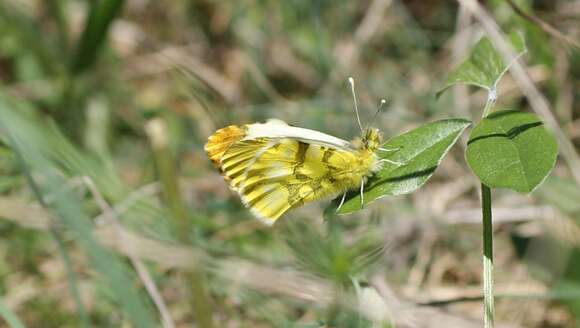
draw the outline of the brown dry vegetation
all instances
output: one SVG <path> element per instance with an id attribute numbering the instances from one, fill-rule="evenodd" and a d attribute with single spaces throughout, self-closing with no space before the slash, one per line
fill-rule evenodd
<path id="1" fill-rule="evenodd" d="M 463 157 L 464 139 L 455 146 L 428 183 L 412 195 L 381 199 L 359 213 L 322 220 L 325 201 L 292 211 L 271 229 L 258 223 L 229 190 L 202 151 L 205 140 L 216 128 L 273 118 L 350 139 L 358 133 L 346 77 L 355 76 L 363 121 L 370 120 L 381 98 L 388 99 L 386 112 L 372 123 L 390 137 L 429 121 L 452 116 L 478 120 L 487 96 L 479 90 L 457 87 L 439 99 L 434 98 L 447 73 L 482 35 L 490 35 L 489 22 L 498 23 L 502 33 L 522 31 L 529 49 L 523 60 L 525 82 L 515 74 L 506 76 L 499 88 L 499 107 L 538 112 L 559 136 L 561 156 L 551 177 L 530 196 L 503 190 L 494 191 L 496 314 L 499 327 L 576 327 L 580 316 L 580 164 L 577 153 L 580 145 L 580 1 L 507 1 L 484 1 L 484 12 L 471 10 L 474 1 L 254 1 L 68 1 L 0 0 L 0 107 L 11 114 L 0 118 L 21 133 L 30 153 L 20 152 L 0 126 L 0 311 L 5 320 L 14 314 L 28 327 L 137 326 L 139 322 L 162 327 L 272 327 L 381 327 L 377 322 L 398 327 L 481 327 L 481 219 L 477 179 L 470 172 Z M 372 260 L 360 268 L 356 259 L 369 253 Z M 110 29 L 87 24 L 89 16 Z M 121 301 L 136 297 L 142 304 Z"/>

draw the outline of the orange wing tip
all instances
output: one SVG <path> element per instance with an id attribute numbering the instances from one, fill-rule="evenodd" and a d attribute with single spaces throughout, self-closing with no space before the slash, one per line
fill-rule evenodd
<path id="1" fill-rule="evenodd" d="M 219 166 L 221 159 L 226 151 L 230 148 L 231 145 L 243 139 L 246 135 L 246 130 L 245 126 L 243 127 L 232 125 L 218 130 L 213 134 L 209 137 L 207 142 L 204 148 L 210 160 L 217 166 Z"/>

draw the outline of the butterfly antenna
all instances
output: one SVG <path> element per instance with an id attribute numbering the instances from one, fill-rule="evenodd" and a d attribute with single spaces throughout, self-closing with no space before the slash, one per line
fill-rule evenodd
<path id="1" fill-rule="evenodd" d="M 385 99 L 381 99 L 380 103 L 373 117 L 373 121 L 375 121 L 377 117 L 381 112 L 382 108 L 383 108 L 387 101 Z"/>
<path id="2" fill-rule="evenodd" d="M 354 79 L 353 77 L 349 77 L 348 80 L 350 84 L 354 102 L 355 110 L 356 115 L 358 124 L 362 132 L 364 131 L 361 123 L 358 109 L 357 102 L 354 85 Z"/>

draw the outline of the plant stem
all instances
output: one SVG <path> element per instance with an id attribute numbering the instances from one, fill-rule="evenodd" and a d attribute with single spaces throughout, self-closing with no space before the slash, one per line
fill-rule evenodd
<path id="1" fill-rule="evenodd" d="M 484 314 L 484 328 L 494 328 L 494 305 L 493 282 L 493 232 L 492 223 L 491 200 L 491 189 L 482 183 L 481 186 L 482 210 L 483 220 L 483 278 Z"/>
<path id="2" fill-rule="evenodd" d="M 148 134 L 151 140 L 153 152 L 166 202 L 171 213 L 174 219 L 174 226 L 177 236 L 180 241 L 185 243 L 190 242 L 192 226 L 187 215 L 187 210 L 180 193 L 178 178 L 175 166 L 175 159 L 169 148 L 168 132 L 165 122 L 160 118 L 156 118 L 147 123 L 146 128 Z M 204 272 L 201 268 L 197 268 L 188 275 L 192 297 L 191 301 L 194 317 L 199 328 L 211 328 L 215 327 L 212 316 L 211 301 Z"/>
<path id="3" fill-rule="evenodd" d="M 494 106 L 497 99 L 497 89 L 495 85 L 488 90 L 488 96 L 486 104 L 483 113 L 482 117 L 484 118 L 488 116 L 490 114 L 493 107 Z"/>
<path id="4" fill-rule="evenodd" d="M 174 219 L 173 225 L 173 229 L 180 241 L 185 242 L 189 241 L 192 227 L 187 214 L 187 209 L 181 195 L 177 170 L 176 160 L 169 146 L 169 134 L 166 122 L 160 118 L 150 120 L 146 125 L 146 130 L 152 145 L 153 154 L 163 193 L 168 208 Z"/>

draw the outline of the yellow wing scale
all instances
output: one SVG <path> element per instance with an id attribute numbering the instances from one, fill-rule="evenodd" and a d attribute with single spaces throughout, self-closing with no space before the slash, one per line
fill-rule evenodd
<path id="1" fill-rule="evenodd" d="M 312 201 L 337 194 L 359 186 L 363 180 L 377 169 L 378 159 L 372 151 L 363 147 L 356 149 L 338 147 L 315 140 L 311 143 L 304 139 L 286 138 L 270 138 L 263 136 L 245 140 L 247 127 L 230 126 L 217 131 L 209 138 L 205 148 L 211 160 L 215 163 L 232 189 L 238 192 L 243 202 L 257 218 L 268 224 L 272 224 L 288 210 Z"/>

